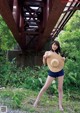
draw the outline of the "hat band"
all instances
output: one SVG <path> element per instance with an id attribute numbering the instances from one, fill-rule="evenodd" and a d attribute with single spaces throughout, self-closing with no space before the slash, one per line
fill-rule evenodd
<path id="1" fill-rule="evenodd" d="M 52 59 L 54 60 L 51 60 L 51 66 L 54 67 L 58 67 L 59 63 L 60 62 L 56 59 Z"/>

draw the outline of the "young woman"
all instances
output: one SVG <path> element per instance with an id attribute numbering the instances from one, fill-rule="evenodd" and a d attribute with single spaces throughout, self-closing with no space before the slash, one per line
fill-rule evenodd
<path id="1" fill-rule="evenodd" d="M 36 99 L 36 101 L 35 101 L 33 106 L 36 107 L 40 99 L 40 98 L 43 94 L 48 88 L 51 84 L 53 80 L 57 77 L 58 79 L 58 86 L 59 100 L 59 110 L 63 111 L 62 103 L 63 91 L 63 85 L 64 73 L 63 69 L 61 70 L 58 72 L 56 72 L 56 75 L 54 71 L 53 73 L 50 69 L 48 72 L 48 76 L 44 85 L 40 91 Z M 45 54 L 43 56 L 43 64 L 46 65 L 46 60 L 48 57 L 51 51 L 52 52 L 57 52 L 55 53 L 60 54 L 60 45 L 58 41 L 54 41 L 52 45 L 52 49 L 49 51 L 45 52 Z M 65 60 L 64 56 L 63 59 L 64 60 Z"/>

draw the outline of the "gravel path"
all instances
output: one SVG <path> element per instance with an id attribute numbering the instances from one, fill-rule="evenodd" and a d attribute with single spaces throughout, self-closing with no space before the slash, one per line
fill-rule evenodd
<path id="1" fill-rule="evenodd" d="M 14 110 L 6 107 L 8 107 L 0 104 L 0 113 L 28 113 L 27 111 L 22 111 L 18 109 L 17 110 Z M 4 112 L 5 111 L 5 112 Z M 7 111 L 7 112 L 6 112 Z"/>
<path id="2" fill-rule="evenodd" d="M 6 112 L 9 113 L 29 113 L 25 111 L 15 110 L 10 110 L 10 109 Z"/>

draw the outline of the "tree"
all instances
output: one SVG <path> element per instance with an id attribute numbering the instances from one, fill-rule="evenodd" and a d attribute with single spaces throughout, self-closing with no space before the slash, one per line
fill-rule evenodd
<path id="1" fill-rule="evenodd" d="M 80 11 L 76 11 L 75 13 L 67 24 L 64 28 L 64 29 L 59 35 L 59 39 L 61 43 L 62 51 L 62 52 L 66 58 L 65 68 L 65 72 L 66 76 L 65 85 L 67 82 L 67 86 L 72 84 L 72 85 L 80 87 L 80 81 L 77 80 L 80 80 L 80 75 L 79 77 L 80 71 Z"/>
<path id="2" fill-rule="evenodd" d="M 3 50 L 13 49 L 16 44 L 16 42 L 11 32 L 6 24 L 1 16 L 0 17 L 0 48 Z"/>

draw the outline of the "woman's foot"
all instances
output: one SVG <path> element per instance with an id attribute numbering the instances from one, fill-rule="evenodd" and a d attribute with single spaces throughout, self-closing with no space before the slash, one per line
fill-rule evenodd
<path id="1" fill-rule="evenodd" d="M 33 107 L 37 107 L 37 102 L 34 102 Z"/>
<path id="2" fill-rule="evenodd" d="M 64 111 L 63 107 L 61 105 L 59 108 L 60 111 Z"/>

